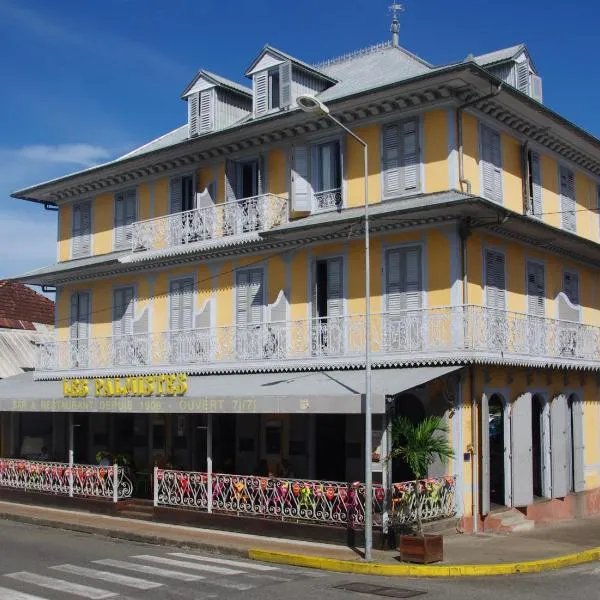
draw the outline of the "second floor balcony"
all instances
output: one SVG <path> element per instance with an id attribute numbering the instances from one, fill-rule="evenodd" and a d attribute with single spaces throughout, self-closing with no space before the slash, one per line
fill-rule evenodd
<path id="1" fill-rule="evenodd" d="M 171 249 L 199 242 L 206 242 L 229 237 L 234 238 L 269 230 L 288 221 L 288 204 L 286 199 L 272 194 L 263 194 L 255 196 L 186 211 L 132 223 L 132 251 L 159 250 Z"/>
<path id="2" fill-rule="evenodd" d="M 38 347 L 37 370 L 55 372 L 98 370 L 108 373 L 134 373 L 159 370 L 185 369 L 203 371 L 293 368 L 322 368 L 361 365 L 364 359 L 365 345 L 365 315 L 350 315 L 330 318 L 272 322 L 61 341 L 46 341 Z M 374 364 L 469 363 L 600 368 L 600 328 L 569 321 L 563 321 L 471 305 L 371 315 L 371 351 Z"/>

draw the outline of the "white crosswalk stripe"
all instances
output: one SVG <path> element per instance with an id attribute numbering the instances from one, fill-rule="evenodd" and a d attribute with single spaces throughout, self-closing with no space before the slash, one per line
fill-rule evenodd
<path id="1" fill-rule="evenodd" d="M 108 571 L 97 570 L 70 564 L 64 564 L 51 567 L 52 569 L 71 574 L 110 582 L 141 590 L 148 590 L 163 586 L 163 584 Z"/>
<path id="2" fill-rule="evenodd" d="M 222 565 L 235 567 L 239 569 L 245 569 L 260 571 L 273 571 L 280 570 L 276 567 L 270 566 L 257 563 L 253 563 L 224 559 L 213 557 L 202 556 L 175 552 L 168 555 L 181 558 Z"/>
<path id="3" fill-rule="evenodd" d="M 238 569 L 234 569 L 203 564 L 180 560 L 176 560 L 161 556 L 143 555 L 132 556 L 133 559 L 158 563 L 170 566 L 213 573 L 223 575 L 238 575 L 244 573 L 244 571 Z"/>
<path id="4" fill-rule="evenodd" d="M 56 579 L 25 571 L 24 571 L 4 575 L 5 576 L 24 583 L 30 584 L 49 589 L 61 591 L 63 593 L 77 595 L 82 598 L 87 598 L 91 600 L 102 600 L 108 598 L 117 597 L 117 593 L 106 590 L 83 585 L 60 579 Z"/>
<path id="5" fill-rule="evenodd" d="M 179 580 L 183 582 L 193 582 L 203 580 L 203 576 L 175 570 L 156 567 L 155 566 L 145 565 L 114 559 L 102 559 L 91 561 L 93 563 L 125 570 Z"/>
<path id="6" fill-rule="evenodd" d="M 9 589 L 9 588 L 0 587 L 0 598 L 3 600 L 45 600 L 44 598 L 21 592 Z"/>

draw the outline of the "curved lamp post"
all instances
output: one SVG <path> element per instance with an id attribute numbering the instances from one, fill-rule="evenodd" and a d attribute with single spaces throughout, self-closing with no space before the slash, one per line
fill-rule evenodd
<path id="1" fill-rule="evenodd" d="M 331 114 L 327 106 L 311 95 L 301 95 L 296 100 L 299 107 L 305 112 L 324 116 L 337 125 L 362 146 L 364 158 L 364 208 L 365 230 L 365 301 L 366 305 L 365 316 L 365 508 L 365 560 L 370 561 L 372 557 L 373 496 L 371 463 L 372 459 L 372 420 L 371 387 L 370 327 L 370 249 L 368 189 L 368 144 L 359 137 Z"/>

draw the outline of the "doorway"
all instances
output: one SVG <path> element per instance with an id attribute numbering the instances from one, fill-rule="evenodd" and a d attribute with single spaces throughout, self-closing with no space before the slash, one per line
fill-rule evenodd
<path id="1" fill-rule="evenodd" d="M 543 474 L 543 467 L 544 463 L 543 456 L 543 411 L 544 407 L 543 402 L 539 395 L 534 395 L 532 399 L 532 453 L 533 475 L 533 495 L 539 497 L 544 497 Z"/>
<path id="2" fill-rule="evenodd" d="M 321 414 L 316 416 L 315 428 L 316 440 L 316 458 L 315 462 L 316 480 L 344 481 L 346 477 L 346 414 Z"/>
<path id="3" fill-rule="evenodd" d="M 506 501 L 505 488 L 505 438 L 504 415 L 504 403 L 502 398 L 497 394 L 493 394 L 489 401 L 489 448 L 490 462 L 489 466 L 490 478 L 490 500 L 492 504 L 505 505 Z"/>
<path id="4" fill-rule="evenodd" d="M 394 401 L 394 417 L 402 415 L 406 416 L 413 424 L 417 424 L 425 419 L 425 410 L 423 405 L 419 398 L 412 394 L 402 394 Z M 415 474 L 407 463 L 402 458 L 394 458 L 392 461 L 392 482 L 396 483 L 398 482 L 411 481 L 415 479 Z"/>

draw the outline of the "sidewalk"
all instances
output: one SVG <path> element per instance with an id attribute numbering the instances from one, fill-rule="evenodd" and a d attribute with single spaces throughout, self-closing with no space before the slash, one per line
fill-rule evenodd
<path id="1" fill-rule="evenodd" d="M 398 562 L 398 552 L 373 550 L 373 559 L 376 564 L 367 564 L 362 560 L 360 551 L 341 546 L 227 532 L 101 515 L 93 513 L 28 505 L 1 501 L 0 506 L 0 518 L 142 542 L 180 546 L 212 552 L 217 552 L 302 566 L 309 566 L 339 571 L 366 572 L 393 575 L 430 575 L 445 576 L 462 574 L 483 575 L 506 573 L 531 572 L 600 559 L 600 517 L 576 520 L 553 526 L 542 527 L 526 532 L 509 534 L 455 535 L 445 537 L 445 561 L 434 566 L 411 566 Z"/>

